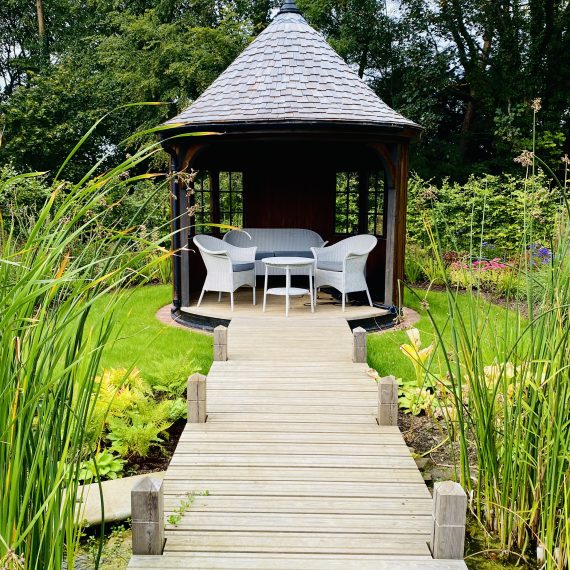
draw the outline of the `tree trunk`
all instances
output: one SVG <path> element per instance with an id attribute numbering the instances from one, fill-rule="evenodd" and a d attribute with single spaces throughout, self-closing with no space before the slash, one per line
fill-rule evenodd
<path id="1" fill-rule="evenodd" d="M 38 35 L 40 50 L 40 59 L 43 65 L 48 62 L 47 38 L 45 24 L 43 0 L 36 0 L 36 10 L 38 31 Z"/>
<path id="2" fill-rule="evenodd" d="M 45 23 L 43 5 L 43 0 L 36 0 L 36 9 L 38 28 L 38 34 L 40 42 L 43 44 L 45 37 Z"/>
<path id="3" fill-rule="evenodd" d="M 359 63 L 359 67 L 358 74 L 361 79 L 362 79 L 366 70 L 368 62 L 368 56 L 369 48 L 368 44 L 365 44 L 362 51 Z"/>

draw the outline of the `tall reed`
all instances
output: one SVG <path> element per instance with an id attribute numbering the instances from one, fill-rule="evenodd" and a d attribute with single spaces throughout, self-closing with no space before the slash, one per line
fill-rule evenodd
<path id="1" fill-rule="evenodd" d="M 450 432 L 456 435 L 459 450 L 458 477 L 470 494 L 472 513 L 497 541 L 501 551 L 521 554 L 530 559 L 536 558 L 544 569 L 567 569 L 570 547 L 570 208 L 563 198 L 560 218 L 550 221 L 556 229 L 551 245 L 553 254 L 547 267 L 547 279 L 538 280 L 527 251 L 533 242 L 533 219 L 530 206 L 524 233 L 521 237 L 521 253 L 518 267 L 519 285 L 524 291 L 524 310 L 508 310 L 500 321 L 488 317 L 489 303 L 480 291 L 460 292 L 449 284 L 440 255 L 441 276 L 447 282 L 448 322 L 443 325 L 432 318 L 439 344 L 438 351 L 445 364 L 445 376 L 434 378 L 440 385 L 440 399 Z M 467 298 L 468 311 L 459 310 L 458 297 Z M 449 328 L 452 341 L 446 341 L 443 328 Z M 492 346 L 484 345 L 483 338 L 493 338 Z M 565 187 L 561 186 L 554 190 L 564 196 Z M 534 161 L 530 152 L 526 158 Z M 474 230 L 474 245 L 478 239 Z"/>
<path id="2" fill-rule="evenodd" d="M 141 263 L 155 248 L 155 244 L 138 240 L 125 219 L 124 227 L 106 227 L 106 197 L 118 184 L 126 188 L 141 176 L 129 176 L 128 172 L 160 150 L 156 144 L 142 149 L 120 165 L 102 174 L 95 174 L 98 164 L 78 183 L 72 186 L 60 184 L 56 177 L 51 195 L 32 223 L 18 234 L 6 218 L 0 220 L 0 563 L 1 569 L 60 570 L 65 564 L 73 569 L 81 531 L 81 512 L 76 498 L 79 486 L 80 462 L 94 453 L 86 429 L 93 413 L 96 394 L 95 377 L 98 371 L 102 351 L 115 323 L 115 314 L 121 295 L 110 296 L 104 310 L 94 314 L 93 306 L 104 294 L 129 284 Z M 22 177 L 15 177 L 6 183 L 17 185 Z"/>

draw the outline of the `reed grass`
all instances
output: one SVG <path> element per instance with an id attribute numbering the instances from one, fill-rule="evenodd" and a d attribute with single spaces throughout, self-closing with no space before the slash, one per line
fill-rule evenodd
<path id="1" fill-rule="evenodd" d="M 548 277 L 537 284 L 527 253 L 529 245 L 533 243 L 533 221 L 530 208 L 524 233 L 521 237 L 521 252 L 518 272 L 526 317 L 519 311 L 505 311 L 499 319 L 483 309 L 489 303 L 476 288 L 468 297 L 468 307 L 465 311 L 465 296 L 448 282 L 440 254 L 441 277 L 446 283 L 448 320 L 444 325 L 429 314 L 439 342 L 438 359 L 444 362 L 443 374 L 427 371 L 438 386 L 438 394 L 448 429 L 456 441 L 458 479 L 469 492 L 471 512 L 498 545 L 501 554 L 516 553 L 546 569 L 567 569 L 570 546 L 570 211 L 564 197 L 560 217 L 551 222 L 556 229 L 551 246 L 554 253 L 548 267 Z M 433 247 L 437 250 L 437 237 L 433 235 Z M 557 190 L 564 196 L 565 188 L 561 185 Z M 478 247 L 475 230 L 474 247 Z"/>
<path id="2" fill-rule="evenodd" d="M 0 218 L 0 569 L 58 570 L 64 567 L 73 568 L 81 533 L 81 508 L 77 501 L 81 461 L 91 456 L 94 451 L 86 429 L 93 414 L 97 388 L 95 381 L 103 350 L 112 333 L 117 310 L 123 300 L 119 290 L 137 279 L 142 260 L 152 257 L 159 264 L 165 256 L 156 256 L 157 245 L 136 238 L 126 219 L 123 227 L 106 227 L 106 198 L 119 185 L 125 188 L 142 177 L 128 174 L 161 149 L 155 144 L 143 148 L 123 163 L 102 174 L 96 174 L 98 164 L 76 185 L 61 184 L 56 177 L 51 195 L 34 220 L 24 228 Z M 17 185 L 23 176 L 9 179 L 6 184 Z M 92 311 L 97 302 L 99 311 Z"/>

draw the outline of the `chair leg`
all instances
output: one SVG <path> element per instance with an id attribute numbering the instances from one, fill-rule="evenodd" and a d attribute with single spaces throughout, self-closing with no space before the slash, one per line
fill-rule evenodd
<path id="1" fill-rule="evenodd" d="M 234 309 L 234 293 L 233 291 L 231 292 L 230 293 L 231 310 L 233 313 Z"/>
<path id="2" fill-rule="evenodd" d="M 342 310 L 344 313 L 345 309 L 345 305 L 346 295 L 343 291 L 342 296 Z"/>
<path id="3" fill-rule="evenodd" d="M 218 302 L 221 302 L 222 293 L 220 290 L 218 297 Z"/>
<path id="4" fill-rule="evenodd" d="M 252 288 L 253 296 L 253 304 L 255 307 L 256 303 L 256 288 L 254 284 Z"/>
<path id="5" fill-rule="evenodd" d="M 197 307 L 199 307 L 202 301 L 205 291 L 205 289 L 203 288 L 200 295 L 197 305 Z"/>
<path id="6" fill-rule="evenodd" d="M 373 304 L 368 288 L 366 288 L 366 293 L 368 298 L 369 304 L 369 306 L 372 307 L 373 305 Z"/>

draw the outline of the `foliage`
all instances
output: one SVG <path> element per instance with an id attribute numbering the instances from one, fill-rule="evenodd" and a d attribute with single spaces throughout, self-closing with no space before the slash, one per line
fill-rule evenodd
<path id="1" fill-rule="evenodd" d="M 445 376 L 432 372 L 433 381 L 438 383 L 438 396 L 449 431 L 457 440 L 459 449 L 458 468 L 460 481 L 472 495 L 472 509 L 478 521 L 497 538 L 503 552 L 521 551 L 524 556 L 534 555 L 542 568 L 561 568 L 566 565 L 570 548 L 570 520 L 568 475 L 570 467 L 570 390 L 568 379 L 570 364 L 570 327 L 568 323 L 568 308 L 570 304 L 570 207 L 567 201 L 554 225 L 555 231 L 551 249 L 537 246 L 536 237 L 542 230 L 536 222 L 533 209 L 526 207 L 520 249 L 523 253 L 516 268 L 525 286 L 522 303 L 529 316 L 528 322 L 522 319 L 519 311 L 506 313 L 498 320 L 482 316 L 478 309 L 482 303 L 480 289 L 474 290 L 468 296 L 470 320 L 458 308 L 459 293 L 442 272 L 447 285 L 447 301 L 451 339 L 445 336 L 440 326 L 436 326 L 440 356 L 445 365 Z M 480 276 L 511 271 L 509 267 L 494 260 L 490 262 L 478 261 L 469 271 Z M 529 152 L 526 173 L 530 178 L 538 160 Z M 547 273 L 547 279 L 535 280 L 535 271 Z M 491 338 L 492 356 L 484 342 L 483 337 Z M 437 250 L 435 239 L 431 246 Z"/>
<path id="2" fill-rule="evenodd" d="M 41 208 L 48 199 L 50 195 L 50 187 L 46 182 L 44 177 L 38 176 L 16 179 L 17 172 L 11 165 L 0 167 L 0 211 L 4 217 L 4 222 L 7 226 L 12 224 L 12 218 L 24 227 L 29 226 L 31 220 L 35 218 Z"/>
<path id="3" fill-rule="evenodd" d="M 407 246 L 406 251 L 404 273 L 406 283 L 415 284 L 422 282 L 425 277 L 422 267 L 422 263 L 425 258 L 425 252 L 417 245 L 412 243 Z"/>
<path id="4" fill-rule="evenodd" d="M 49 198 L 26 225 L 6 227 L 0 222 L 0 347 L 0 475 L 2 502 L 0 513 L 0 564 L 4 567 L 55 570 L 62 568 L 66 558 L 68 567 L 73 567 L 80 533 L 76 499 L 83 460 L 93 456 L 88 429 L 94 413 L 96 384 L 95 379 L 104 346 L 110 339 L 115 321 L 115 312 L 122 299 L 121 295 L 106 297 L 100 311 L 93 313 L 94 304 L 103 302 L 104 294 L 129 284 L 130 267 L 147 254 L 147 249 L 134 251 L 135 240 L 125 231 L 99 231 L 99 223 L 104 214 L 91 214 L 117 185 L 127 189 L 132 181 L 127 171 L 153 154 L 155 148 L 145 148 L 113 170 L 89 177 L 65 192 L 57 180 L 50 189 Z M 80 236 L 90 240 L 96 250 L 107 253 L 96 266 L 81 255 L 70 256 L 70 249 Z M 4 181 L 0 195 L 6 196 L 6 186 L 17 187 L 35 174 L 29 174 Z"/>
<path id="5" fill-rule="evenodd" d="M 368 354 L 370 366 L 379 372 L 380 376 L 393 375 L 407 383 L 416 384 L 416 376 L 413 364 L 408 358 L 403 357 L 400 346 L 410 341 L 404 330 L 394 330 L 368 336 Z M 405 306 L 411 309 L 419 314 L 419 321 L 413 324 L 418 329 L 424 346 L 437 342 L 436 332 L 428 314 L 428 309 L 445 337 L 447 342 L 451 342 L 451 333 L 448 323 L 447 297 L 445 292 L 406 287 L 404 301 Z M 481 318 L 488 317 L 497 321 L 504 319 L 505 308 L 487 301 L 482 300 L 477 310 Z M 459 292 L 457 298 L 458 308 L 467 320 L 471 319 L 471 306 L 469 296 L 464 292 Z M 445 375 L 445 362 L 441 360 L 439 350 L 434 350 L 430 363 L 430 373 Z M 486 356 L 489 360 L 493 360 L 493 340 L 490 331 L 482 334 L 482 343 L 489 347 Z"/>
<path id="6" fill-rule="evenodd" d="M 560 208 L 562 196 L 559 188 L 553 188 L 544 174 L 540 173 L 535 176 L 525 177 L 509 175 L 472 177 L 464 184 L 455 183 L 445 179 L 439 188 L 415 176 L 410 180 L 407 230 L 410 241 L 429 250 L 431 242 L 427 227 L 437 235 L 441 249 L 459 252 L 471 252 L 474 259 L 491 256 L 505 259 L 518 252 L 520 237 L 529 219 L 534 225 L 534 241 L 549 245 L 553 237 L 554 226 L 551 222 Z M 429 257 L 433 260 L 437 257 L 432 253 Z"/>
<path id="7" fill-rule="evenodd" d="M 88 483 L 95 479 L 116 479 L 121 477 L 125 461 L 106 449 L 95 454 L 95 456 L 81 463 L 81 470 L 78 476 L 78 480 Z"/>
<path id="8" fill-rule="evenodd" d="M 422 349 L 419 329 L 413 328 L 406 331 L 409 342 L 400 346 L 400 350 L 410 361 L 414 367 L 415 377 L 414 379 L 399 380 L 400 387 L 399 394 L 399 404 L 402 409 L 413 415 L 418 415 L 422 412 L 430 412 L 432 407 L 434 398 L 433 391 L 433 387 L 430 376 L 426 372 L 429 367 L 431 356 L 434 350 L 435 345 L 433 343 Z"/>
<path id="9" fill-rule="evenodd" d="M 387 103 L 426 128 L 412 156 L 414 168 L 425 178 L 464 180 L 472 173 L 512 171 L 511 154 L 527 147 L 530 137 L 528 100 L 542 96 L 541 133 L 536 140 L 536 149 L 552 167 L 568 140 L 567 99 L 570 78 L 566 72 L 570 57 L 567 8 L 565 0 L 510 4 L 507 10 L 502 4 L 477 0 L 466 2 L 407 0 L 391 4 L 378 0 L 299 0 L 299 5 L 312 25 L 322 32 L 340 54 Z M 130 108 L 115 114 L 114 121 L 100 125 L 92 139 L 85 145 L 67 178 L 74 181 L 93 161 L 105 156 L 108 165 L 125 156 L 118 143 L 139 127 L 156 125 L 198 97 L 251 39 L 266 26 L 279 0 L 201 0 L 197 2 L 174 0 L 123 2 L 104 0 L 85 5 L 71 0 L 37 1 L 44 9 L 44 33 L 40 33 L 39 18 L 33 3 L 22 0 L 5 0 L 0 7 L 0 133 L 4 130 L 0 161 L 13 163 L 18 172 L 29 168 L 52 171 L 95 118 L 120 104 L 142 101 L 168 101 L 164 107 Z"/>
<path id="10" fill-rule="evenodd" d="M 111 531 L 106 538 L 102 551 L 100 549 L 100 541 L 98 537 L 92 536 L 88 536 L 85 542 L 84 549 L 89 560 L 93 567 L 102 570 L 122 570 L 127 567 L 132 552 L 130 536 L 130 531 L 127 524 L 122 524 L 114 525 Z"/>
<path id="11" fill-rule="evenodd" d="M 63 29 L 48 26 L 53 36 L 50 48 L 60 48 L 53 62 L 42 66 L 39 73 L 27 51 L 20 51 L 18 58 L 5 53 L 6 73 L 18 76 L 5 94 L 5 102 L 0 97 L 0 130 L 3 134 L 3 142 L 0 146 L 0 160 L 11 160 L 20 172 L 28 169 L 52 170 L 65 159 L 66 149 L 71 148 L 100 116 L 121 105 L 143 101 L 163 101 L 163 106 L 127 107 L 114 111 L 113 120 L 101 122 L 67 171 L 67 178 L 75 180 L 102 158 L 107 167 L 123 159 L 126 151 L 134 152 L 151 137 L 134 138 L 127 149 L 119 144 L 134 132 L 153 127 L 174 114 L 203 91 L 242 50 L 249 35 L 249 29 L 228 5 L 219 11 L 212 1 L 190 9 L 174 5 L 168 10 L 151 2 L 125 6 L 109 1 L 95 3 L 87 10 L 80 10 L 79 4 L 65 0 L 55 0 L 49 6 L 49 25 L 57 18 L 68 25 Z M 166 154 L 154 157 L 155 164 L 166 165 Z M 13 38 L 15 53 L 22 47 L 21 39 Z M 14 72 L 19 58 L 21 73 Z M 13 5 L 24 4 L 18 0 L 9 0 Z"/>
<path id="12" fill-rule="evenodd" d="M 123 457 L 134 455 L 141 457 L 147 456 L 152 446 L 160 446 L 167 435 L 166 431 L 172 424 L 186 413 L 185 401 L 165 399 L 158 401 L 154 398 L 150 385 L 141 378 L 138 370 L 106 369 L 96 380 L 97 394 L 92 423 L 94 428 L 90 430 L 95 440 L 101 438 L 111 445 L 110 450 L 116 452 Z"/>

